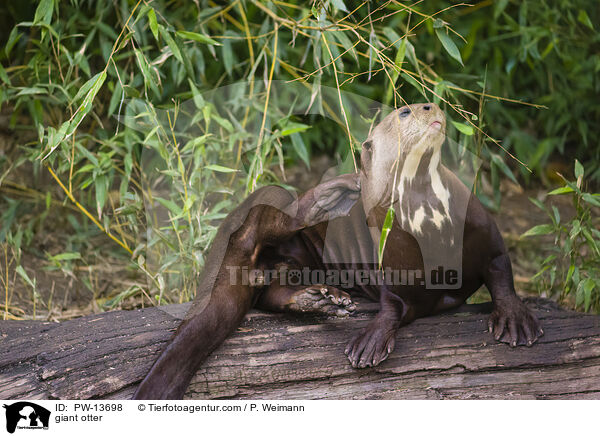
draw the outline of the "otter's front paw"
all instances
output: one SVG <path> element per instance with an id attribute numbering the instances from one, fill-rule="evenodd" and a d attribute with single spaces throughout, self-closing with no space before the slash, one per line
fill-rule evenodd
<path id="1" fill-rule="evenodd" d="M 375 318 L 371 323 L 350 341 L 345 350 L 345 353 L 348 357 L 352 366 L 356 368 L 362 368 L 376 366 L 388 357 L 389 353 L 393 351 L 395 344 L 395 336 L 398 329 L 392 321 Z"/>
<path id="2" fill-rule="evenodd" d="M 497 304 L 489 318 L 488 323 L 489 332 L 493 334 L 495 339 L 501 342 L 507 343 L 513 347 L 517 345 L 525 345 L 530 346 L 538 340 L 544 333 L 538 320 L 528 308 L 518 298 L 509 303 Z"/>

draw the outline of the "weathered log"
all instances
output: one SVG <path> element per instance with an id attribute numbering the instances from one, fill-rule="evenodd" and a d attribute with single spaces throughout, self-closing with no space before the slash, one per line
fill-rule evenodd
<path id="1" fill-rule="evenodd" d="M 346 318 L 251 312 L 240 327 L 205 363 L 196 375 L 185 397 L 192 399 L 325 399 L 488 398 L 600 398 L 600 317 L 563 310 L 546 300 L 532 299 L 528 301 L 542 322 L 546 334 L 531 348 L 521 347 L 513 348 L 496 342 L 486 330 L 490 304 L 463 306 L 453 313 L 421 319 L 401 329 L 396 340 L 396 351 L 377 368 L 353 369 L 343 353 L 347 341 L 373 317 L 377 304 L 361 301 L 356 315 Z M 186 312 L 188 304 L 130 311 L 114 311 L 58 323 L 30 321 L 0 321 L 0 398 L 7 399 L 77 399 L 100 398 L 120 399 L 129 398 Z"/>

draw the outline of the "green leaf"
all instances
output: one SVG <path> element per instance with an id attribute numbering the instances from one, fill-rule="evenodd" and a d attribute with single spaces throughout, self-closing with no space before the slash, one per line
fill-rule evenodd
<path id="1" fill-rule="evenodd" d="M 584 175 L 584 169 L 582 164 L 576 159 L 575 162 L 575 170 L 574 168 L 575 177 L 578 179 Z"/>
<path id="2" fill-rule="evenodd" d="M 100 72 L 95 75 L 86 82 L 79 90 L 73 99 L 73 101 L 76 101 L 80 99 L 86 95 L 91 88 L 98 79 L 102 73 L 103 72 Z"/>
<path id="3" fill-rule="evenodd" d="M 13 47 L 20 38 L 21 38 L 22 34 L 18 32 L 18 28 L 15 26 L 12 30 L 10 34 L 7 42 L 4 49 L 7 57 L 9 56 L 11 51 Z"/>
<path id="4" fill-rule="evenodd" d="M 574 192 L 573 189 L 568 186 L 564 186 L 553 190 L 548 193 L 548 195 L 557 195 Z"/>
<path id="5" fill-rule="evenodd" d="M 338 41 L 344 48 L 347 53 L 350 53 L 354 58 L 358 65 L 358 58 L 356 52 L 352 43 L 346 34 L 342 31 L 335 31 L 337 32 L 332 32 L 334 36 Z"/>
<path id="6" fill-rule="evenodd" d="M 386 242 L 389 234 L 392 228 L 394 219 L 395 213 L 393 206 L 390 206 L 387 211 L 382 230 L 380 237 L 378 252 L 379 268 L 381 268 L 383 260 L 383 256 Z"/>
<path id="7" fill-rule="evenodd" d="M 373 61 L 374 50 L 373 47 L 375 47 L 377 42 L 376 43 L 377 39 L 375 32 L 371 31 L 369 35 L 369 55 L 368 62 L 368 75 L 367 82 L 370 81 L 372 73 Z"/>
<path id="8" fill-rule="evenodd" d="M 561 218 L 560 215 L 558 208 L 555 207 L 557 206 L 552 205 L 554 220 L 555 225 L 559 225 L 560 223 Z"/>
<path id="9" fill-rule="evenodd" d="M 221 50 L 222 52 L 223 58 L 223 64 L 228 75 L 230 76 L 232 75 L 233 63 L 234 63 L 233 56 L 233 49 L 230 43 L 229 42 L 225 42 L 222 46 Z"/>
<path id="10" fill-rule="evenodd" d="M 458 130 L 462 133 L 468 136 L 472 136 L 474 134 L 474 130 L 472 126 L 454 121 L 451 121 L 451 122 L 457 130 Z"/>
<path id="11" fill-rule="evenodd" d="M 47 92 L 45 89 L 37 87 L 29 87 L 27 88 L 22 88 L 17 94 L 17 96 L 25 95 L 44 94 Z"/>
<path id="12" fill-rule="evenodd" d="M 225 129 L 230 133 L 232 133 L 234 129 L 233 130 L 233 126 L 230 121 L 219 116 L 213 113 L 212 118 L 212 119 L 216 121 L 219 125 Z"/>
<path id="13" fill-rule="evenodd" d="M 181 152 L 183 153 L 189 151 L 189 150 L 193 150 L 197 147 L 204 144 L 211 135 L 212 134 L 206 134 L 199 137 L 189 140 L 182 150 Z"/>
<path id="14" fill-rule="evenodd" d="M 198 33 L 186 31 L 177 31 L 176 34 L 185 39 L 188 39 L 207 44 L 220 46 L 221 44 L 213 39 L 205 35 Z"/>
<path id="15" fill-rule="evenodd" d="M 573 264 L 571 264 L 567 273 L 567 275 L 565 281 L 565 285 L 567 285 L 570 281 L 573 275 L 575 269 L 575 265 Z"/>
<path id="16" fill-rule="evenodd" d="M 503 12 L 507 6 L 509 2 L 509 0 L 498 0 L 494 5 L 494 19 L 497 19 Z"/>
<path id="17" fill-rule="evenodd" d="M 191 79 L 188 79 L 189 84 L 191 89 L 194 103 L 197 109 L 201 110 L 205 105 L 205 101 L 201 94 Z"/>
<path id="18" fill-rule="evenodd" d="M 447 34 L 443 29 L 435 29 L 435 32 L 438 38 L 449 55 L 456 60 L 464 67 L 460 53 L 459 49 L 451 38 Z"/>
<path id="19" fill-rule="evenodd" d="M 336 8 L 344 12 L 348 12 L 348 11 L 343 1 L 344 0 L 331 0 L 332 5 Z"/>
<path id="20" fill-rule="evenodd" d="M 500 155 L 494 153 L 490 153 L 492 162 L 499 167 L 506 176 L 511 179 L 514 183 L 518 185 L 518 182 L 513 173 L 505 162 L 501 157 Z"/>
<path id="21" fill-rule="evenodd" d="M 592 292 L 595 287 L 595 282 L 590 277 L 583 282 L 584 302 L 584 309 L 586 312 L 589 310 L 591 301 L 592 293 Z"/>
<path id="22" fill-rule="evenodd" d="M 157 21 L 156 16 L 154 9 L 150 8 L 148 11 L 147 15 L 149 24 L 149 26 L 156 41 L 159 41 L 159 34 Z"/>
<path id="23" fill-rule="evenodd" d="M 107 115 L 110 116 L 114 113 L 116 109 L 118 104 L 124 99 L 124 93 L 120 83 L 118 82 L 117 82 L 114 88 L 109 104 Z"/>
<path id="24" fill-rule="evenodd" d="M 207 169 L 218 172 L 227 173 L 237 172 L 238 170 L 230 168 L 215 164 L 211 164 L 204 167 L 206 169 Z"/>
<path id="25" fill-rule="evenodd" d="M 423 96 L 427 97 L 423 88 L 423 85 L 416 80 L 415 78 L 408 74 L 402 71 L 401 76 L 405 80 L 421 93 Z"/>
<path id="26" fill-rule="evenodd" d="M 49 24 L 50 22 L 53 10 L 54 2 L 53 0 L 41 0 L 36 10 L 34 18 L 34 23 L 37 24 L 42 23 Z"/>
<path id="27" fill-rule="evenodd" d="M 159 96 L 160 92 L 154 76 L 150 70 L 147 61 L 139 49 L 135 49 L 135 53 L 137 61 L 141 71 L 144 78 L 145 83 L 149 86 L 156 95 Z"/>
<path id="28" fill-rule="evenodd" d="M 284 129 L 281 132 L 281 136 L 286 136 L 290 135 L 294 133 L 306 131 L 306 130 L 310 129 L 310 126 L 304 124 L 292 122 L 286 124 Z"/>
<path id="29" fill-rule="evenodd" d="M 169 200 L 158 197 L 157 200 L 160 203 L 172 212 L 175 216 L 179 216 L 183 213 L 182 209 L 173 202 Z"/>
<path id="30" fill-rule="evenodd" d="M 36 286 L 34 282 L 35 280 L 34 278 L 34 281 L 31 280 L 21 265 L 19 265 L 16 267 L 16 271 L 27 283 L 30 286 L 35 289 Z"/>
<path id="31" fill-rule="evenodd" d="M 66 253 L 57 254 L 59 255 L 49 256 L 50 261 L 51 260 L 57 261 L 64 260 L 71 260 L 80 259 L 82 258 L 80 253 L 76 252 L 64 252 Z"/>
<path id="32" fill-rule="evenodd" d="M 595 206 L 600 207 L 600 195 L 598 194 L 594 194 L 584 193 L 582 196 L 583 200 L 590 204 L 591 204 Z"/>
<path id="33" fill-rule="evenodd" d="M 8 76 L 3 66 L 0 63 L 0 79 L 5 83 L 10 86 L 11 84 L 10 78 Z"/>
<path id="34" fill-rule="evenodd" d="M 290 136 L 293 148 L 298 155 L 308 168 L 310 168 L 310 161 L 308 151 L 302 137 L 299 133 L 291 133 Z"/>
<path id="35" fill-rule="evenodd" d="M 107 75 L 106 71 L 102 71 L 87 82 L 94 81 L 91 87 L 87 92 L 83 101 L 77 110 L 71 122 L 66 136 L 70 136 L 76 129 L 86 115 L 90 112 L 92 108 L 92 104 L 95 97 L 102 86 L 105 80 Z M 84 86 L 88 85 L 86 83 Z"/>
<path id="36" fill-rule="evenodd" d="M 528 230 L 520 236 L 522 238 L 530 236 L 543 235 L 544 235 L 552 233 L 554 229 L 552 225 L 548 224 L 541 224 L 543 225 L 538 225 Z"/>
<path id="37" fill-rule="evenodd" d="M 581 9 L 578 14 L 578 21 L 585 25 L 591 29 L 593 30 L 594 28 L 593 24 L 585 10 Z"/>
<path id="38" fill-rule="evenodd" d="M 102 210 L 105 204 L 107 196 L 108 184 L 108 178 L 104 175 L 100 175 L 94 180 L 94 184 L 96 193 L 96 198 L 97 212 L 99 217 L 103 216 L 102 215 Z"/>
<path id="39" fill-rule="evenodd" d="M 179 48 L 174 40 L 171 36 L 169 32 L 161 25 L 159 25 L 159 29 L 160 33 L 166 41 L 169 48 L 177 60 L 183 63 L 183 59 L 180 51 Z"/>

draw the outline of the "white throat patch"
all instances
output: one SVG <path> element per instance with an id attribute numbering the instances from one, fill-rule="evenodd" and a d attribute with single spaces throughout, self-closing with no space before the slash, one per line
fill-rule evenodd
<path id="1" fill-rule="evenodd" d="M 452 224 L 449 208 L 450 193 L 447 187 L 443 184 L 440 174 L 440 154 L 439 147 L 431 146 L 425 142 L 430 139 L 424 136 L 409 152 L 406 156 L 403 163 L 396 188 L 398 193 L 398 205 L 400 222 L 403 228 L 416 236 L 422 235 L 424 230 L 424 223 L 431 222 L 437 230 L 441 230 L 444 224 Z M 423 159 L 430 152 L 432 152 L 426 174 L 416 174 Z M 414 204 L 414 198 L 421 198 L 425 201 L 421 204 Z M 427 201 L 427 196 L 439 201 Z M 454 244 L 453 238 L 449 243 Z M 414 190 L 419 192 L 410 192 Z"/>

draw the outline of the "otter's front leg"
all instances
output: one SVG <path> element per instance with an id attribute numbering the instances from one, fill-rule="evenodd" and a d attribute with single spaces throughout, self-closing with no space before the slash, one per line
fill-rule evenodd
<path id="1" fill-rule="evenodd" d="M 345 352 L 353 367 L 360 368 L 376 366 L 388 357 L 395 347 L 395 337 L 398 329 L 403 325 L 410 323 L 414 318 L 414 312 L 406 302 L 400 297 L 392 293 L 386 288 L 381 290 L 380 299 L 380 310 L 368 326 L 352 339 L 346 347 Z"/>
<path id="2" fill-rule="evenodd" d="M 494 307 L 488 322 L 489 331 L 493 334 L 496 340 L 507 343 L 512 346 L 523 345 L 531 346 L 544 333 L 538 320 L 519 298 L 514 289 L 512 270 L 508 254 L 504 253 L 492 259 L 487 269 L 484 279 L 493 301 Z"/>

